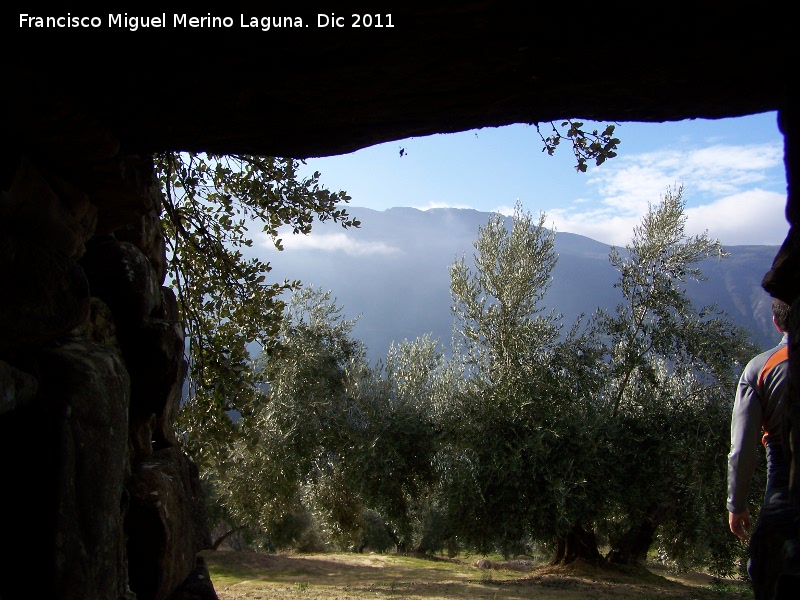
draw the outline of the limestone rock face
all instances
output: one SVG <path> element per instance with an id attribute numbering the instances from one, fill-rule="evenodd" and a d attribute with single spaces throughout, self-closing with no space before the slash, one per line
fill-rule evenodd
<path id="1" fill-rule="evenodd" d="M 87 251 L 80 261 L 80 265 L 89 280 L 93 295 L 103 300 L 109 307 L 115 316 L 127 315 L 132 322 L 140 322 L 148 318 L 159 305 L 161 301 L 160 281 L 149 260 L 136 246 L 129 242 L 119 242 L 110 235 L 89 242 Z M 128 319 L 118 319 L 118 330 L 124 331 L 128 329 Z"/>
<path id="2" fill-rule="evenodd" d="M 133 223 L 120 228 L 113 233 L 116 240 L 129 242 L 141 250 L 150 262 L 155 272 L 157 281 L 163 283 L 167 273 L 166 260 L 166 247 L 160 219 L 156 212 L 141 216 Z"/>
<path id="3" fill-rule="evenodd" d="M 3 281 L 3 289 L 8 291 L 0 307 L 0 349 L 11 353 L 15 348 L 32 346 L 49 341 L 67 333 L 87 319 L 90 305 L 90 290 L 84 273 L 73 260 L 56 249 L 40 243 L 40 239 L 34 242 L 6 231 L 0 225 L 0 277 Z"/>
<path id="4" fill-rule="evenodd" d="M 3 530 L 11 541 L 0 554 L 4 575 L 0 580 L 0 599 L 29 598 L 32 588 L 45 597 L 81 600 L 216 599 L 216 593 L 198 552 L 211 546 L 197 468 L 179 449 L 174 427 L 187 367 L 184 357 L 184 336 L 173 291 L 161 286 L 166 273 L 165 245 L 159 217 L 161 205 L 151 162 L 136 158 L 111 160 L 100 150 L 103 166 L 83 172 L 69 184 L 52 171 L 25 158 L 16 162 L 0 201 L 0 273 L 5 298 L 0 305 L 0 431 Z M 97 232 L 98 215 L 105 231 Z"/>
<path id="5" fill-rule="evenodd" d="M 97 218 L 97 209 L 89 200 L 87 195 L 76 190 L 62 180 L 52 177 L 53 185 L 38 172 L 28 159 L 22 158 L 8 194 L 3 194 L 0 213 L 5 213 L 5 217 L 18 223 L 40 240 L 47 240 L 47 245 L 69 257 L 76 257 L 82 255 L 85 249 L 84 244 L 94 234 Z"/>
<path id="6" fill-rule="evenodd" d="M 136 464 L 128 485 L 130 503 L 126 520 L 131 586 L 141 598 L 165 600 L 183 583 L 196 567 L 197 553 L 212 544 L 206 521 L 198 475 L 194 466 L 185 456 L 173 447 L 157 451 L 150 457 Z"/>
<path id="7" fill-rule="evenodd" d="M 3 597 L 15 598 L 13 586 L 18 585 L 29 594 L 31 581 L 48 582 L 52 598 L 111 598 L 120 596 L 124 586 L 126 565 L 123 526 L 125 516 L 121 506 L 131 457 L 127 453 L 127 430 L 129 403 L 129 378 L 120 355 L 114 348 L 81 338 L 66 337 L 26 356 L 19 364 L 39 383 L 35 396 L 0 419 L 0 442 L 4 456 L 15 457 L 7 472 L 3 473 L 6 491 L 3 514 L 8 515 L 5 532 L 14 540 L 14 553 L 4 557 L 4 571 L 8 574 L 0 584 Z M 28 450 L 32 440 L 36 440 L 36 451 Z M 33 565 L 44 570 L 32 573 Z"/>
<path id="8" fill-rule="evenodd" d="M 0 360 L 0 415 L 24 406 L 30 402 L 35 396 L 38 388 L 38 383 L 35 378 L 29 374 L 22 372 L 6 363 Z"/>

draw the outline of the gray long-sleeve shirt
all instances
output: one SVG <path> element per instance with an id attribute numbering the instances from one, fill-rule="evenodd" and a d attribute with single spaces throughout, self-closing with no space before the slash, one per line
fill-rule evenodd
<path id="1" fill-rule="evenodd" d="M 766 429 L 769 433 L 767 444 L 771 447 L 781 447 L 781 422 L 784 417 L 786 404 L 784 400 L 788 385 L 788 361 L 781 362 L 770 371 L 763 384 L 764 408 L 758 386 L 760 372 L 773 353 L 787 344 L 788 339 L 785 333 L 782 341 L 778 346 L 756 356 L 747 364 L 740 377 L 736 393 L 731 422 L 731 446 L 728 458 L 728 485 L 727 510 L 734 514 L 743 512 L 747 507 L 750 485 L 755 469 L 758 446 L 761 442 L 761 431 L 764 415 L 767 415 Z"/>

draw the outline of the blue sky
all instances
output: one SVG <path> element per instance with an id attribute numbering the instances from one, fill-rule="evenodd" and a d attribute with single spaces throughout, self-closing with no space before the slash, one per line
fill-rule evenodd
<path id="1" fill-rule="evenodd" d="M 553 157 L 541 151 L 543 146 L 534 126 L 518 125 L 415 138 L 385 143 L 346 155 L 307 159 L 306 172 L 320 171 L 322 183 L 331 189 L 348 191 L 351 205 L 381 210 L 393 207 L 459 207 L 510 214 L 518 199 L 526 212 L 547 214 L 546 223 L 558 231 L 582 234 L 609 245 L 625 246 L 649 203 L 656 204 L 669 188 L 682 184 L 686 207 L 688 235 L 706 232 L 724 245 L 757 244 L 780 245 L 789 229 L 784 216 L 786 192 L 782 137 L 773 112 L 732 119 L 686 121 L 663 123 L 618 123 L 615 134 L 621 141 L 617 156 L 598 167 L 590 163 L 586 174 L 575 171 L 576 161 L 569 146 L 562 144 Z M 284 238 L 286 245 L 309 243 L 297 235 Z M 586 123 L 587 127 L 603 129 L 606 123 Z M 340 234 L 331 243 L 342 244 Z M 313 245 L 324 245 L 323 239 Z"/>

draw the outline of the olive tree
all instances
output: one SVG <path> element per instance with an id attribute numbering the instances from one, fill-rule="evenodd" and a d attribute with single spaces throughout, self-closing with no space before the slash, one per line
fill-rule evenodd
<path id="1" fill-rule="evenodd" d="M 446 422 L 448 446 L 441 463 L 443 495 L 447 496 L 449 519 L 465 543 L 486 552 L 499 548 L 506 554 L 517 552 L 528 539 L 546 543 L 569 534 L 578 518 L 596 506 L 591 500 L 598 490 L 588 482 L 585 471 L 591 460 L 584 463 L 578 453 L 586 454 L 595 409 L 587 400 L 599 382 L 597 348 L 590 323 L 577 323 L 563 333 L 559 314 L 542 306 L 557 258 L 554 252 L 555 231 L 546 228 L 544 213 L 536 221 L 517 204 L 509 230 L 502 215 L 492 215 L 486 226 L 480 228 L 471 265 L 463 257 L 451 267 L 454 326 L 454 350 L 468 379 L 463 392 L 453 399 Z"/>
<path id="2" fill-rule="evenodd" d="M 700 549 L 713 534 L 724 533 L 718 521 L 720 498 L 724 498 L 729 409 L 738 373 L 754 349 L 746 333 L 714 306 L 695 307 L 688 297 L 686 285 L 689 281 L 703 282 L 702 261 L 727 257 L 720 243 L 706 234 L 687 236 L 683 188 L 669 189 L 657 205 L 650 205 L 624 252 L 613 248 L 609 258 L 620 274 L 616 286 L 623 295 L 614 315 L 605 315 L 602 327 L 609 349 L 609 374 L 603 398 L 607 419 L 605 429 L 613 436 L 613 460 L 607 462 L 610 477 L 619 483 L 610 499 L 609 559 L 621 563 L 641 563 L 660 531 L 672 530 L 674 535 L 661 546 L 665 553 L 686 560 L 694 554 L 709 556 Z"/>
<path id="3" fill-rule="evenodd" d="M 267 532 L 288 517 L 308 508 L 307 497 L 312 486 L 326 484 L 335 474 L 348 441 L 346 433 L 359 416 L 358 406 L 348 392 L 350 374 L 360 372 L 366 360 L 363 345 L 351 336 L 354 320 L 344 319 L 329 290 L 324 292 L 308 285 L 293 293 L 286 309 L 277 338 L 281 345 L 281 352 L 261 356 L 253 367 L 263 384 L 258 389 L 246 415 L 232 423 L 235 431 L 227 452 L 216 455 L 218 462 L 209 464 L 203 475 L 213 483 L 216 502 L 226 506 L 229 529 L 244 526 Z M 339 510 L 347 510 L 344 502 Z"/>
<path id="4" fill-rule="evenodd" d="M 350 487 L 356 491 L 366 507 L 383 517 L 390 536 L 399 550 L 427 550 L 449 537 L 446 532 L 431 530 L 430 525 L 436 511 L 436 503 L 432 501 L 437 480 L 436 465 L 442 450 L 441 416 L 450 399 L 462 386 L 462 376 L 445 357 L 441 345 L 426 335 L 415 340 L 392 344 L 386 358 L 362 377 L 351 379 L 352 396 L 358 399 L 361 419 L 353 423 L 345 459 Z"/>
<path id="5" fill-rule="evenodd" d="M 737 373 L 753 349 L 745 333 L 713 306 L 696 308 L 687 297 L 687 281 L 703 281 L 701 262 L 726 256 L 720 244 L 706 235 L 686 236 L 682 189 L 669 190 L 660 203 L 650 207 L 624 251 L 611 248 L 610 261 L 618 269 L 621 299 L 614 316 L 600 311 L 588 318 L 582 317 L 563 334 L 556 314 L 541 307 L 554 263 L 553 232 L 544 229 L 543 215 L 537 223 L 517 207 L 508 232 L 503 218 L 494 215 L 480 231 L 472 266 L 463 258 L 450 269 L 457 348 L 467 380 L 464 388 L 452 401 L 446 423 L 447 452 L 443 452 L 441 484 L 451 522 L 465 541 L 477 549 L 510 551 L 524 539 L 553 545 L 553 563 L 567 563 L 579 559 L 601 561 L 599 541 L 610 544 L 609 561 L 638 564 L 656 542 L 663 555 L 684 564 L 730 556 L 730 545 L 716 539 L 725 532 L 719 525 L 719 498 L 723 498 L 728 411 Z"/>

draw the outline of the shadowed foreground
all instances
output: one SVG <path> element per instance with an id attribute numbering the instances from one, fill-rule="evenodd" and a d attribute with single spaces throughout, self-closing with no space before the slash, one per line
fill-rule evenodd
<path id="1" fill-rule="evenodd" d="M 579 563 L 564 567 L 551 567 L 519 561 L 492 564 L 492 568 L 479 568 L 475 565 L 481 557 L 463 558 L 457 560 L 407 557 L 394 555 L 356 554 L 279 555 L 243 552 L 207 552 L 206 557 L 214 585 L 220 600 L 251 598 L 256 599 L 313 598 L 331 600 L 343 600 L 365 598 L 395 598 L 427 600 L 480 598 L 492 599 L 580 600 L 645 599 L 743 600 L 754 597 L 747 586 L 735 581 L 714 587 L 712 577 L 697 573 L 672 575 L 658 568 L 625 571 Z"/>

